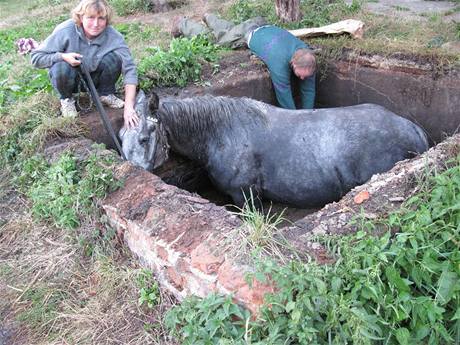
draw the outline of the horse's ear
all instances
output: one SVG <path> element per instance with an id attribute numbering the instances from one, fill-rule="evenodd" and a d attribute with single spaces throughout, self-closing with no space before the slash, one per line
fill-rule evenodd
<path id="1" fill-rule="evenodd" d="M 149 108 L 152 114 L 158 110 L 159 104 L 159 98 L 157 94 L 153 92 L 150 96 L 149 101 Z"/>

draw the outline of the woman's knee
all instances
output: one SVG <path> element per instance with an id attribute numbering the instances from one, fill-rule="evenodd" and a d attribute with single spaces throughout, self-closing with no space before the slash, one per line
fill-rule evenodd
<path id="1" fill-rule="evenodd" d="M 77 82 L 78 75 L 76 69 L 65 62 L 57 62 L 50 68 L 49 72 L 49 76 L 52 84 L 61 95 L 66 95 L 72 92 Z"/>
<path id="2" fill-rule="evenodd" d="M 102 59 L 97 69 L 100 73 L 112 75 L 120 75 L 122 66 L 122 61 L 120 57 L 116 54 L 112 52 L 105 55 Z"/>

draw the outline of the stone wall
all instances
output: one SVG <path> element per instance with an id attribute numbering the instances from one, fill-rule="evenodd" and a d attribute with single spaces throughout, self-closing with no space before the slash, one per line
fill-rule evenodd
<path id="1" fill-rule="evenodd" d="M 254 281 L 251 288 L 245 280 L 245 273 L 252 269 L 241 263 L 237 263 L 234 257 L 228 256 L 230 243 L 226 244 L 226 235 L 242 226 L 241 220 L 224 208 L 214 205 L 207 200 L 171 185 L 165 184 L 159 177 L 125 162 L 117 170 L 117 177 L 125 181 L 124 186 L 107 197 L 102 205 L 111 223 L 134 254 L 138 256 L 143 264 L 154 271 L 160 284 L 180 300 L 189 295 L 205 296 L 213 292 L 225 294 L 233 294 L 236 301 L 247 306 L 251 311 L 256 311 L 263 301 L 263 297 L 266 292 L 273 291 L 271 286 Z"/>

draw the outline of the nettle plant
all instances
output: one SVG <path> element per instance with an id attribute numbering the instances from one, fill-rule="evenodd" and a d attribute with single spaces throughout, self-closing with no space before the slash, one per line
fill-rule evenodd
<path id="1" fill-rule="evenodd" d="M 94 150 L 88 158 L 80 162 L 70 153 L 65 153 L 55 162 L 51 164 L 46 163 L 42 157 L 38 156 L 31 157 L 24 163 L 20 180 L 23 187 L 27 186 L 27 195 L 32 202 L 32 212 L 37 218 L 49 221 L 62 228 L 75 228 L 80 225 L 82 217 L 89 215 L 95 210 L 95 200 L 103 197 L 110 191 L 120 186 L 120 182 L 114 178 L 111 166 L 116 163 L 113 154 L 106 155 Z"/>
<path id="2" fill-rule="evenodd" d="M 146 305 L 148 308 L 152 308 L 161 303 L 161 299 L 159 286 L 157 281 L 156 281 L 152 272 L 146 269 L 142 269 L 139 273 L 137 277 L 137 284 L 139 288 L 139 293 L 138 306 Z"/>
<path id="3" fill-rule="evenodd" d="M 212 43 L 203 34 L 192 38 L 183 38 L 173 39 L 170 44 L 168 52 L 156 47 L 147 49 L 151 54 L 141 59 L 138 65 L 138 70 L 141 82 L 140 83 L 142 89 L 149 89 L 155 86 L 184 86 L 191 81 L 196 82 L 200 80 L 201 76 L 203 63 L 210 63 L 215 70 L 218 66 L 216 63 L 220 53 L 224 49 Z"/>
<path id="4" fill-rule="evenodd" d="M 409 199 L 402 209 L 377 224 L 366 222 L 365 228 L 348 237 L 319 239 L 328 247 L 336 262 L 324 265 L 294 261 L 282 266 L 270 260 L 261 260 L 254 277 L 260 280 L 269 275 L 276 284 L 279 291 L 266 297 L 266 306 L 262 308 L 257 320 L 252 321 L 228 299 L 211 296 L 205 299 L 192 298 L 169 312 L 166 324 L 174 334 L 183 340 L 182 344 L 342 344 L 460 344 L 460 155 L 446 171 L 429 178 L 421 193 Z M 379 237 L 373 236 L 374 229 L 378 229 Z"/>
<path id="5" fill-rule="evenodd" d="M 121 16 L 125 16 L 139 12 L 148 12 L 152 4 L 152 0 L 108 0 L 113 7 L 116 13 Z"/>

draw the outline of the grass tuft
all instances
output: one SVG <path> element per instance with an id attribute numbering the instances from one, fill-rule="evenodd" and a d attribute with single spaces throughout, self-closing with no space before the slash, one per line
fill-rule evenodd
<path id="1" fill-rule="evenodd" d="M 244 256 L 246 259 L 252 256 L 267 257 L 274 257 L 281 262 L 287 262 L 292 256 L 293 250 L 279 232 L 278 227 L 288 220 L 283 217 L 284 209 L 278 214 L 272 212 L 272 205 L 265 212 L 262 207 L 256 206 L 256 202 L 251 189 L 249 196 L 244 196 L 245 202 L 242 208 L 234 206 L 238 211 L 231 212 L 243 220 L 243 226 L 227 234 L 227 239 L 226 243 L 230 246 L 230 251 L 234 257 Z"/>

